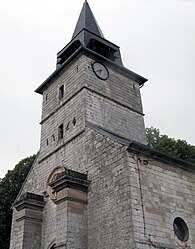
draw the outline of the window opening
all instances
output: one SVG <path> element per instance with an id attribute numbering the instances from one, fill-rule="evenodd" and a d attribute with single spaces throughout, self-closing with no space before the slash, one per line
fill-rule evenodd
<path id="1" fill-rule="evenodd" d="M 64 134 L 63 133 L 63 124 L 61 124 L 58 128 L 58 140 L 62 139 Z"/>
<path id="2" fill-rule="evenodd" d="M 187 225 L 183 219 L 178 217 L 176 218 L 175 219 L 173 223 L 174 232 L 177 237 L 180 241 L 185 242 L 189 239 L 189 230 Z"/>
<path id="3" fill-rule="evenodd" d="M 76 124 L 76 119 L 75 116 L 72 122 L 75 127 Z"/>
<path id="4" fill-rule="evenodd" d="M 66 127 L 67 132 L 69 129 L 70 122 L 69 122 Z"/>
<path id="5" fill-rule="evenodd" d="M 64 96 L 64 85 L 62 85 L 59 89 L 59 99 L 62 99 Z"/>

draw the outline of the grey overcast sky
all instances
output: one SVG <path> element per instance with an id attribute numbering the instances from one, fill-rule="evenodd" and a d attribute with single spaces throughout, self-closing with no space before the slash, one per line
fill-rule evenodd
<path id="1" fill-rule="evenodd" d="M 183 139 L 195 145 L 195 12 L 195 0 L 87 0 L 106 38 L 120 47 L 124 64 L 129 69 L 149 79 L 141 91 L 144 110 L 146 127 L 152 126 L 160 129 L 161 133 L 177 139 Z M 4 176 L 8 169 L 11 169 L 22 159 L 37 152 L 39 148 L 41 108 L 42 96 L 33 92 L 55 69 L 56 55 L 70 40 L 82 7 L 84 0 L 16 0 L 0 0 L 0 97 L 0 178 Z"/>

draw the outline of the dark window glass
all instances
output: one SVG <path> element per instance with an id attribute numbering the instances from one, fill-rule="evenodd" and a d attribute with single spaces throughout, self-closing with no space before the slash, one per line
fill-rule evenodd
<path id="1" fill-rule="evenodd" d="M 62 85 L 59 89 L 59 99 L 62 99 L 64 96 L 64 85 Z"/>
<path id="2" fill-rule="evenodd" d="M 189 231 L 187 225 L 183 219 L 178 217 L 176 218 L 175 219 L 173 223 L 174 232 L 177 237 L 180 241 L 185 242 L 189 239 Z"/>
<path id="3" fill-rule="evenodd" d="M 64 134 L 62 133 L 64 132 L 63 129 L 63 124 L 61 124 L 58 128 L 58 140 L 62 139 Z"/>

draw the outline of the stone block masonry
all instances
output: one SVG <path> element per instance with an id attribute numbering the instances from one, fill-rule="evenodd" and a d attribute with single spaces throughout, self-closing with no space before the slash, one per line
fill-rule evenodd
<path id="1" fill-rule="evenodd" d="M 65 128 L 70 129 L 74 133 L 72 122 L 75 117 L 77 124 L 77 128 L 81 130 L 86 120 L 98 125 L 112 132 L 145 144 L 146 142 L 145 131 L 139 84 L 118 73 L 108 66 L 108 70 L 110 71 L 110 76 L 107 81 L 103 81 L 97 78 L 94 74 L 91 66 L 95 59 L 82 55 L 80 55 L 69 65 L 64 70 L 59 77 L 55 79 L 55 84 L 51 84 L 44 92 L 43 97 L 42 132 L 41 133 L 41 149 L 45 155 L 45 150 L 51 150 L 56 146 L 57 128 L 59 124 L 64 123 Z M 64 85 L 64 97 L 59 100 L 59 89 L 61 85 Z M 71 134 L 65 130 L 66 138 L 67 139 L 71 138 Z"/>
<path id="2" fill-rule="evenodd" d="M 13 206 L 13 217 L 10 249 L 167 249 L 195 249 L 195 166 L 170 157 L 147 147 L 140 92 L 140 88 L 147 80 L 141 76 L 125 68 L 122 63 L 119 47 L 105 39 L 96 22 L 87 2 L 85 0 L 72 40 L 57 54 L 57 68 L 48 79 L 37 88 L 36 92 L 43 95 L 43 102 L 41 122 L 41 132 L 40 151 Z M 99 66 L 94 70 L 93 65 Z"/>
<path id="3" fill-rule="evenodd" d="M 137 244 L 137 248 L 150 248 L 150 246 L 155 246 L 155 248 L 195 248 L 195 194 L 195 174 L 187 169 L 180 168 L 179 165 L 170 165 L 157 160 L 139 155 L 133 154 L 129 150 L 129 174 L 131 190 L 131 206 L 134 231 L 134 238 Z M 173 222 L 178 217 L 182 218 L 186 223 L 189 229 L 189 239 L 187 242 L 183 242 L 178 239 L 174 231 Z"/>
<path id="4" fill-rule="evenodd" d="M 164 248 L 169 249 L 184 248 L 194 248 L 195 226 L 193 220 L 195 213 L 194 206 L 194 193 L 195 187 L 194 182 L 194 173 L 176 166 L 133 152 L 126 146 L 119 143 L 115 142 L 91 129 L 86 128 L 84 132 L 67 143 L 56 152 L 40 162 L 34 165 L 23 188 L 23 192 L 29 191 L 41 194 L 46 187 L 48 175 L 56 166 L 62 166 L 83 173 L 87 173 L 90 181 L 89 191 L 87 196 L 86 223 L 84 228 L 87 232 L 87 249 L 100 248 L 106 249 L 147 248 Z M 60 238 L 62 244 L 71 245 L 66 248 L 77 249 L 82 248 L 75 242 L 71 244 L 72 235 L 74 230 L 69 230 L 69 239 L 56 231 L 67 228 L 60 223 L 59 217 L 65 215 L 67 211 L 57 215 L 57 206 L 46 194 L 45 198 L 46 204 L 43 212 L 42 233 L 42 249 L 46 249 L 53 242 L 57 243 L 56 238 Z M 178 241 L 173 230 L 173 222 L 176 217 L 180 217 L 185 220 L 189 228 L 189 240 L 185 243 Z M 71 229 L 75 226 L 75 219 L 79 221 L 79 215 L 77 218 L 70 215 L 66 217 Z M 68 206 L 62 206 L 58 212 L 64 210 L 68 210 Z M 17 249 L 18 247 L 11 246 L 11 248 Z M 84 224 L 82 218 L 80 224 Z M 14 226 L 18 226 L 16 220 Z"/>
<path id="5" fill-rule="evenodd" d="M 89 128 L 84 133 L 67 144 L 57 152 L 41 162 L 34 165 L 29 175 L 22 192 L 33 191 L 31 192 L 42 193 L 46 186 L 48 175 L 57 165 L 62 165 L 62 160 L 67 168 L 81 172 L 88 172 L 88 176 L 91 182 L 87 199 L 88 200 L 87 213 L 87 225 L 85 228 L 88 232 L 88 248 L 117 248 L 127 248 L 133 241 L 130 210 L 130 198 L 128 199 L 130 191 L 128 184 L 128 178 L 126 177 L 125 166 L 128 161 L 125 155 L 125 147 L 98 134 Z M 56 204 L 51 201 L 49 197 L 45 197 L 46 202 L 43 214 L 42 233 L 42 248 L 46 249 L 57 237 L 56 230 L 57 215 Z M 80 245 L 76 245 L 73 247 L 79 249 Z M 74 223 L 74 219 L 68 221 Z M 35 181 L 40 183 L 37 186 Z M 71 230 L 70 232 L 69 236 L 71 239 Z M 63 239 L 66 240 L 66 235 Z"/>
<path id="6" fill-rule="evenodd" d="M 107 65 L 110 75 L 109 79 L 105 81 L 98 79 L 92 71 L 91 65 L 94 61 L 94 57 L 81 53 L 54 78 L 48 85 L 43 94 L 43 107 L 40 151 L 36 161 L 31 169 L 19 195 L 17 201 L 26 193 L 31 193 L 44 197 L 44 207 L 41 211 L 41 219 L 37 226 L 33 225 L 33 236 L 37 242 L 36 249 L 60 248 L 73 249 L 147 249 L 151 248 L 168 249 L 189 248 L 195 247 L 195 225 L 193 221 L 195 217 L 194 199 L 195 181 L 195 174 L 177 165 L 154 158 L 153 154 L 146 156 L 140 151 L 136 151 L 130 148 L 130 142 L 134 140 L 139 143 L 146 144 L 145 132 L 141 102 L 139 84 L 123 75 L 112 66 Z M 72 192 L 68 190 L 59 189 L 60 183 L 52 185 L 51 179 L 56 180 L 58 169 L 62 173 L 65 168 L 87 176 L 90 182 L 87 192 Z M 12 235 L 10 249 L 21 249 L 24 243 L 29 243 L 29 223 L 24 219 L 26 223 L 17 217 L 24 214 L 14 208 L 13 215 Z M 189 230 L 189 239 L 183 242 L 177 238 L 173 226 L 173 222 L 178 216 L 186 222 Z M 33 211 L 34 218 L 39 214 Z M 31 213 L 25 211 L 25 217 Z M 56 201 L 55 196 L 61 201 Z"/>

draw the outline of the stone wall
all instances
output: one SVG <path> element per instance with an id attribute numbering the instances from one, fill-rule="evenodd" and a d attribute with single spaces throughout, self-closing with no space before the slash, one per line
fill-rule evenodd
<path id="1" fill-rule="evenodd" d="M 73 138 L 85 129 L 85 94 L 84 90 L 83 90 L 70 100 L 66 105 L 62 105 L 53 115 L 42 124 L 41 131 L 41 141 L 40 150 L 39 161 L 55 151 L 56 149 L 60 148 L 63 144 L 68 142 L 69 140 Z M 58 129 L 61 124 L 63 124 L 63 138 L 61 139 L 58 138 Z"/>
<path id="2" fill-rule="evenodd" d="M 194 203 L 195 175 L 185 169 L 155 160 L 138 155 L 129 150 L 127 144 L 123 145 L 106 137 L 105 131 L 109 131 L 111 135 L 119 136 L 145 144 L 146 143 L 139 85 L 121 74 L 108 65 L 110 76 L 108 80 L 102 81 L 94 75 L 91 66 L 94 60 L 80 53 L 54 80 L 43 93 L 43 105 L 40 153 L 30 172 L 19 196 L 27 192 L 44 196 L 45 203 L 42 215 L 41 249 L 48 249 L 54 242 L 60 249 L 66 246 L 67 249 L 86 249 L 86 243 L 88 249 L 118 249 L 137 248 L 141 249 L 158 248 L 175 249 L 179 246 L 195 248 L 195 225 L 193 221 L 195 217 Z M 87 174 L 91 182 L 88 193 L 86 203 L 83 207 L 75 208 L 77 204 L 60 203 L 58 207 L 55 202 L 51 200 L 46 190 L 48 178 L 56 167 L 64 167 L 78 172 Z M 187 244 L 181 244 L 175 237 L 173 230 L 173 221 L 178 216 L 185 220 L 189 228 L 190 238 Z M 22 232 L 20 225 L 17 221 L 17 213 L 14 209 L 11 249 L 20 249 Z M 88 237 L 87 242 L 82 244 L 82 248 L 77 240 L 72 241 L 75 237 L 75 231 L 78 231 L 77 237 L 83 240 L 86 231 Z M 58 140 L 58 128 L 62 123 L 64 135 L 62 139 Z M 59 100 L 59 88 L 64 85 L 64 97 Z M 92 129 L 93 125 L 104 130 L 104 135 Z M 93 124 L 86 129 L 87 122 Z M 64 233 L 59 234 L 59 226 Z M 64 222 L 59 222 L 64 216 Z M 68 213 L 68 209 L 75 211 Z M 79 215 L 79 209 L 83 211 Z"/>
<path id="3" fill-rule="evenodd" d="M 114 70 L 108 65 L 110 76 L 108 80 L 104 81 L 97 78 L 94 73 L 91 66 L 94 60 L 84 55 L 79 55 L 64 69 L 62 71 L 58 77 L 53 80 L 43 94 L 43 101 L 41 139 L 41 152 L 46 153 L 52 150 L 57 146 L 56 141 L 58 125 L 63 122 L 65 127 L 70 126 L 71 127 L 74 117 L 83 124 L 86 119 L 95 124 L 114 133 L 145 144 L 146 142 L 145 131 L 139 84 L 126 77 Z M 59 100 L 59 88 L 64 84 L 64 97 Z M 70 139 L 70 131 L 66 133 L 66 139 Z"/>
<path id="4" fill-rule="evenodd" d="M 195 172 L 190 172 L 189 170 L 182 168 L 178 165 L 173 165 L 152 159 L 148 157 L 144 157 L 140 155 L 133 154 L 129 151 L 129 174 L 131 190 L 132 206 L 132 217 L 134 229 L 134 237 L 137 244 L 137 248 L 153 248 L 152 244 L 158 248 L 170 248 L 174 249 L 179 248 L 195 248 Z M 174 233 L 173 224 L 175 218 L 178 217 L 182 218 L 188 226 L 189 230 L 189 240 L 185 243 L 180 241 Z"/>
<path id="5" fill-rule="evenodd" d="M 70 169 L 84 173 L 88 171 L 88 177 L 91 182 L 88 195 L 87 216 L 87 221 L 88 241 L 88 249 L 97 248 L 109 249 L 115 248 L 124 249 L 133 243 L 133 229 L 131 221 L 130 189 L 129 182 L 127 175 L 127 167 L 128 163 L 125 147 L 101 135 L 90 129 L 86 129 L 84 133 L 72 140 L 55 153 L 50 156 L 46 159 L 36 163 L 32 169 L 23 188 L 23 192 L 29 191 L 40 194 L 44 192 L 47 182 L 48 176 L 53 169 L 58 166 L 64 166 Z M 42 248 L 47 249 L 50 244 L 56 239 L 56 224 L 58 217 L 56 217 L 56 205 L 47 195 L 45 198 L 46 204 L 43 212 L 42 235 Z M 64 235 L 64 243 L 68 242 L 66 238 L 72 238 L 69 230 L 69 236 Z M 79 249 L 80 247 L 74 242 L 74 248 L 70 246 L 70 249 Z M 74 219 L 69 219 L 69 223 L 73 222 L 72 227 L 75 224 Z M 10 246 L 11 248 L 18 249 L 17 247 Z"/>
<path id="6" fill-rule="evenodd" d="M 140 249 L 159 248 L 173 249 L 184 248 L 194 248 L 195 244 L 195 225 L 194 221 L 195 215 L 195 200 L 194 196 L 195 188 L 195 173 L 179 167 L 179 165 L 173 165 L 134 153 L 125 146 L 113 141 L 91 129 L 87 128 L 84 132 L 67 143 L 54 153 L 45 159 L 35 164 L 30 173 L 23 190 L 24 192 L 31 191 L 39 194 L 43 193 L 46 187 L 48 176 L 55 167 L 59 166 L 63 166 L 82 173 L 87 173 L 88 177 L 91 182 L 87 198 L 88 202 L 87 209 L 87 224 L 85 228 L 88 235 L 88 249 L 100 248 L 107 249 L 116 249 L 136 248 Z M 60 236 L 62 245 L 66 244 L 71 249 L 80 249 L 79 245 L 75 242 L 71 244 L 72 235 L 77 226 L 77 222 L 83 222 L 83 218 L 78 215 L 67 216 L 71 229 L 63 236 L 56 233 L 56 224 L 60 222 L 59 217 L 56 216 L 56 205 L 46 194 L 45 198 L 46 204 L 43 212 L 42 249 L 47 249 Z M 176 237 L 173 230 L 173 222 L 176 217 L 180 217 L 187 223 L 190 235 L 189 240 L 185 243 L 180 242 Z M 62 231 L 66 231 L 66 227 L 62 227 Z M 61 206 L 64 207 L 67 213 L 67 206 Z M 21 247 L 10 247 L 16 249 Z M 83 235 L 78 234 L 78 238 Z"/>
<path id="7" fill-rule="evenodd" d="M 130 139 L 134 140 L 141 143 L 145 143 L 145 130 L 144 123 L 142 115 L 139 114 L 133 111 L 128 108 L 110 100 L 87 89 L 86 98 L 86 121 L 94 124 L 114 134 Z"/>

